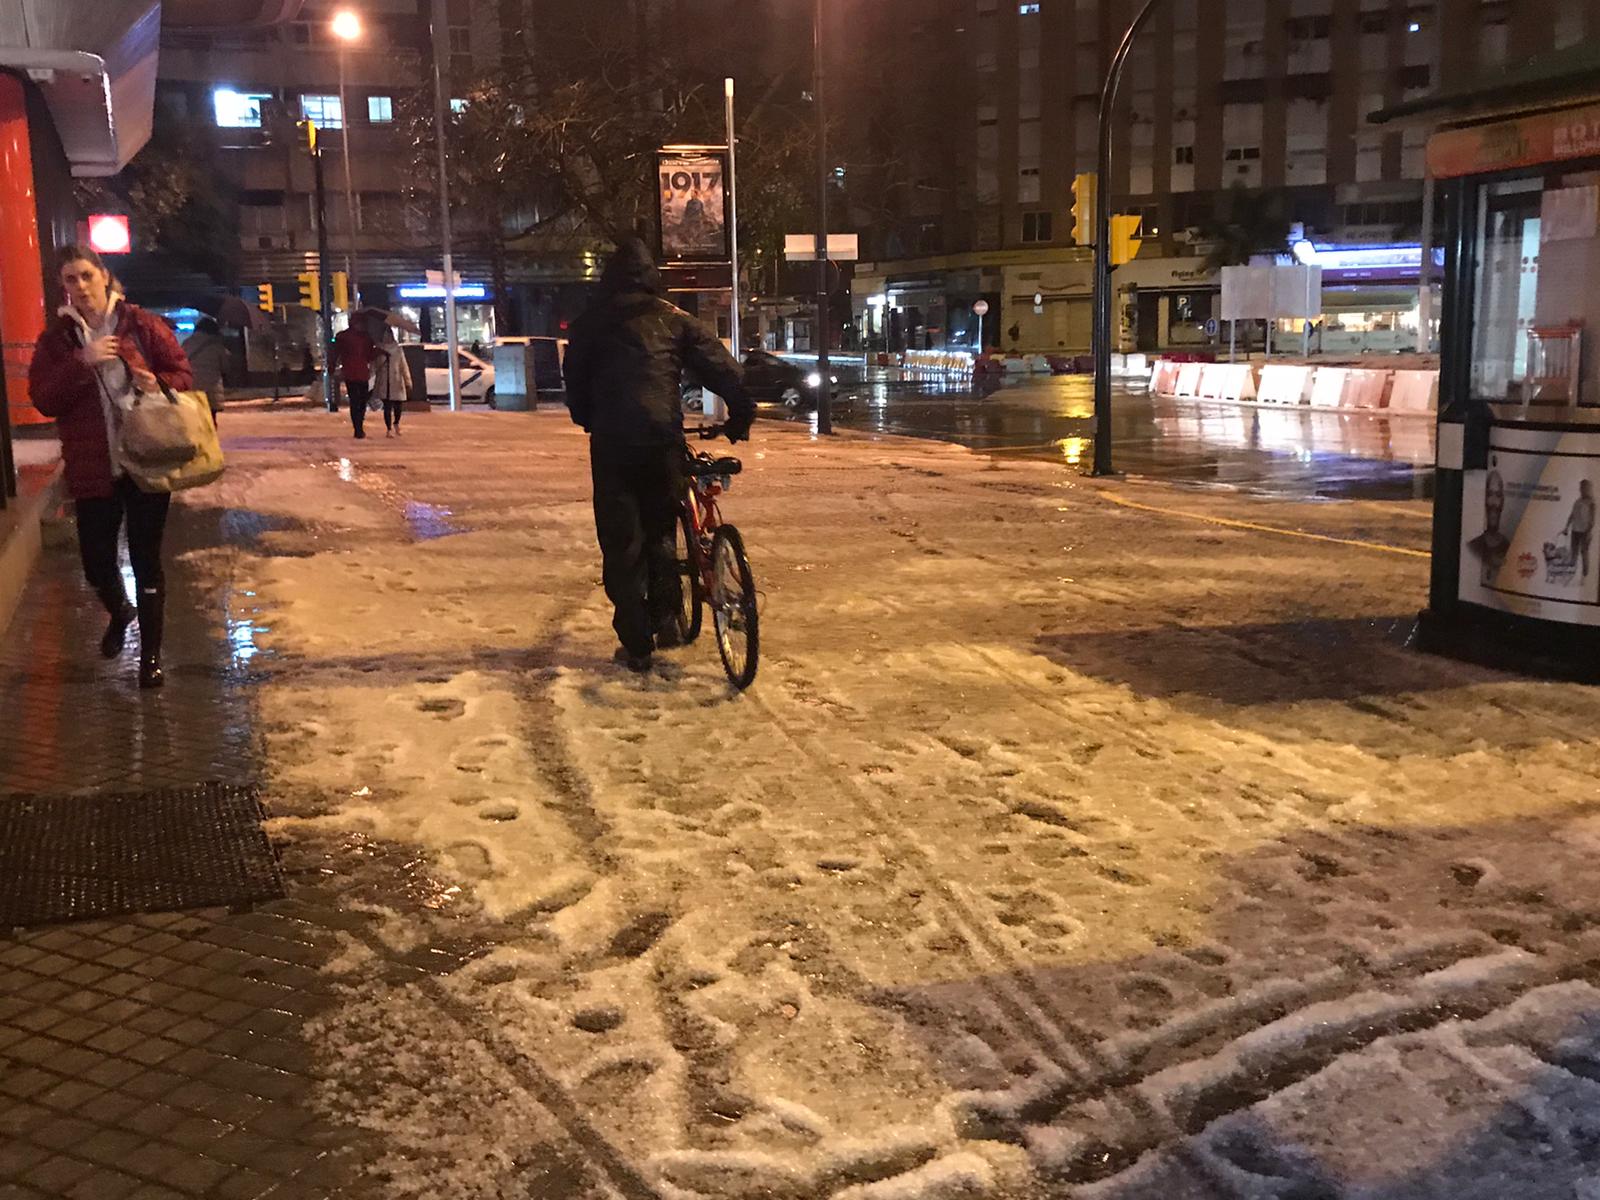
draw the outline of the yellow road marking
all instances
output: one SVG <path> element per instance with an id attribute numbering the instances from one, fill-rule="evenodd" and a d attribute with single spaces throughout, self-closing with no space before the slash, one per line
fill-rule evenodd
<path id="1" fill-rule="evenodd" d="M 1431 551 L 1418 550 L 1362 540 L 1342 538 L 1221 517 L 1216 517 L 1146 504 L 1106 492 L 1098 492 L 1101 497 L 1119 506 L 1147 512 L 1183 518 L 1221 526 L 1360 548 L 1417 558 L 1427 559 L 1431 557 Z"/>

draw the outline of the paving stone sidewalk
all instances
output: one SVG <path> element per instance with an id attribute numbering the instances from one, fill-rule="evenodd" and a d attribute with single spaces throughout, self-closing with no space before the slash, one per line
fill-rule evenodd
<path id="1" fill-rule="evenodd" d="M 0 937 L 0 1200 L 37 1197 L 152 1200 L 200 1196 L 243 1200 L 358 1195 L 363 1139 L 315 1117 L 305 1025 L 332 1002 L 332 985 L 317 969 L 337 948 L 337 930 L 365 920 L 342 910 L 315 848 L 289 847 L 283 867 L 294 883 L 291 898 L 252 910 L 168 913 L 5 931 Z M 136 689 L 136 638 L 120 659 L 107 664 L 95 652 L 104 617 L 79 579 L 70 523 L 57 523 L 16 618 L 0 640 L 0 690 L 7 718 L 0 726 L 0 795 L 125 793 L 204 782 L 253 783 L 260 766 L 250 707 L 252 631 L 234 596 L 214 594 L 183 561 L 184 552 L 225 550 L 254 536 L 249 514 L 228 514 L 212 524 L 188 511 L 170 527 L 168 688 L 156 695 Z"/>

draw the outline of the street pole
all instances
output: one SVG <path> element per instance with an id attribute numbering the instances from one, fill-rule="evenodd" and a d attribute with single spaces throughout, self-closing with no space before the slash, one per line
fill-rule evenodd
<path id="1" fill-rule="evenodd" d="M 446 79 L 443 58 L 443 41 L 447 36 L 447 0 L 433 0 L 430 12 L 434 75 L 434 104 L 438 165 L 438 188 L 440 209 L 447 350 L 449 365 L 449 405 L 452 412 L 460 412 L 459 348 L 455 301 L 455 276 L 453 264 L 449 194 L 447 176 L 445 102 Z"/>
<path id="2" fill-rule="evenodd" d="M 818 157 L 818 220 L 815 251 L 817 260 L 817 304 L 816 333 L 820 382 L 817 401 L 818 433 L 825 435 L 833 433 L 831 415 L 831 375 L 828 339 L 829 312 L 828 249 L 828 204 L 829 172 L 824 84 L 824 0 L 814 0 L 814 73 L 813 100 L 816 112 L 816 130 Z"/>
<path id="3" fill-rule="evenodd" d="M 731 288 L 730 311 L 730 336 L 732 354 L 737 360 L 741 353 L 740 289 L 737 207 L 738 199 L 736 182 L 735 81 L 731 76 L 725 79 L 725 117 L 728 160 L 727 188 L 729 220 Z M 726 404 L 719 399 L 717 420 L 726 420 Z"/>
<path id="4" fill-rule="evenodd" d="M 351 115 L 346 99 L 346 67 L 347 43 L 341 39 L 338 56 L 340 109 L 341 115 L 344 183 L 347 212 L 346 272 L 352 309 L 358 307 L 356 299 L 359 293 L 357 270 L 357 252 L 355 246 L 357 223 L 352 177 L 350 138 Z"/>
<path id="5" fill-rule="evenodd" d="M 1113 475 L 1110 371 L 1113 299 L 1110 254 L 1110 214 L 1111 194 L 1112 120 L 1118 86 L 1136 34 L 1153 13 L 1158 0 L 1148 0 L 1128 28 L 1111 62 L 1101 91 L 1098 116 L 1098 142 L 1093 333 L 1095 430 L 1093 476 Z"/>
<path id="6" fill-rule="evenodd" d="M 323 345 L 322 364 L 322 380 L 326 407 L 329 412 L 337 411 L 336 394 L 332 372 L 333 341 L 331 299 L 328 277 L 329 245 L 326 209 L 325 177 L 323 166 L 321 140 L 315 133 L 315 124 L 311 122 L 312 134 L 311 154 L 313 167 L 314 193 L 317 227 L 318 261 L 317 282 Z"/>

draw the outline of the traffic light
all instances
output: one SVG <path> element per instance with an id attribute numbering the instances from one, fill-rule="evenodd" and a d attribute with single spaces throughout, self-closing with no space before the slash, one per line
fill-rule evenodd
<path id="1" fill-rule="evenodd" d="M 315 153 L 317 149 L 317 128 L 314 122 L 308 118 L 297 123 L 305 131 L 307 148 L 310 152 Z"/>
<path id="2" fill-rule="evenodd" d="M 1096 241 L 1097 177 L 1095 173 L 1077 173 L 1072 184 L 1073 202 L 1072 209 L 1074 242 L 1080 246 L 1093 246 Z"/>
<path id="3" fill-rule="evenodd" d="M 1130 261 L 1137 255 L 1142 244 L 1140 233 L 1142 219 L 1141 215 L 1112 215 L 1110 219 L 1110 261 L 1113 266 L 1120 265 Z"/>
<path id="4" fill-rule="evenodd" d="M 257 284 L 258 301 L 257 305 L 260 310 L 269 313 L 274 312 L 275 308 L 274 289 L 272 284 L 268 283 Z"/>
<path id="5" fill-rule="evenodd" d="M 338 271 L 333 273 L 331 278 L 332 304 L 335 310 L 348 311 L 350 307 L 348 276 L 346 272 Z"/>
<path id="6" fill-rule="evenodd" d="M 299 304 L 303 307 L 316 311 L 321 311 L 321 300 L 318 275 L 313 272 L 302 272 L 297 275 L 299 287 Z"/>

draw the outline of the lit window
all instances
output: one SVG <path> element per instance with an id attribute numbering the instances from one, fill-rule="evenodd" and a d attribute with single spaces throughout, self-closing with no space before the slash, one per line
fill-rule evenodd
<path id="1" fill-rule="evenodd" d="M 320 128 L 325 129 L 341 128 L 343 123 L 341 102 L 337 95 L 314 95 L 308 94 L 301 96 L 300 100 L 302 117 L 312 121 Z"/>
<path id="2" fill-rule="evenodd" d="M 1019 3 L 1019 15 L 1039 15 L 1041 10 L 1041 4 L 1036 0 L 1032 0 L 1028 2 Z"/>
<path id="3" fill-rule="evenodd" d="M 392 98 L 388 96 L 368 96 L 368 109 L 369 121 L 374 124 L 391 122 L 393 119 Z"/>
<path id="4" fill-rule="evenodd" d="M 214 92 L 214 109 L 217 126 L 227 128 L 260 128 L 262 124 L 262 105 L 271 99 L 271 94 L 241 93 L 226 89 L 219 89 Z"/>
<path id="5" fill-rule="evenodd" d="M 460 114 L 465 112 L 468 104 L 467 100 L 460 98 L 451 98 L 449 102 L 451 113 Z"/>

